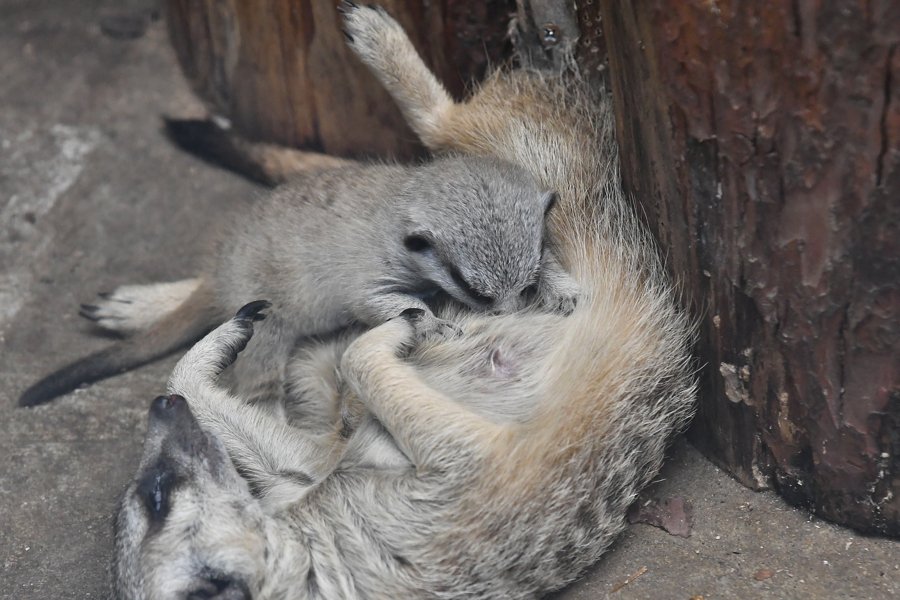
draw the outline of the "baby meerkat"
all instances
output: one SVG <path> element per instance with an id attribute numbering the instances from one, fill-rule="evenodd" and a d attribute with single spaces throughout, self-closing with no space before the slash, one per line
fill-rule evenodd
<path id="1" fill-rule="evenodd" d="M 240 215 L 220 242 L 209 273 L 181 282 L 123 287 L 82 309 L 82 314 L 110 331 L 132 334 L 130 338 L 54 372 L 29 388 L 20 399 L 21 405 L 36 405 L 83 384 L 134 368 L 195 340 L 248 298 L 267 297 L 273 304 L 272 316 L 260 330 L 234 374 L 241 395 L 250 398 L 270 397 L 284 378 L 284 367 L 291 349 L 301 338 L 330 332 L 356 321 L 372 327 L 407 308 L 422 308 L 426 316 L 416 322 L 418 338 L 455 335 L 458 327 L 433 315 L 426 301 L 439 294 L 477 311 L 509 313 L 536 301 L 550 310 L 569 314 L 575 306 L 578 288 L 560 266 L 545 242 L 545 217 L 553 205 L 556 193 L 539 187 L 533 176 L 522 168 L 498 159 L 451 156 L 418 166 L 360 164 L 347 161 L 338 167 L 304 172 L 257 203 L 249 215 Z"/>

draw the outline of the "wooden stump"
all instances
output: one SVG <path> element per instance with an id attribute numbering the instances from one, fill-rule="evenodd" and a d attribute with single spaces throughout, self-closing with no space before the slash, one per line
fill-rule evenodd
<path id="1" fill-rule="evenodd" d="M 702 325 L 698 352 L 703 364 L 701 403 L 690 437 L 707 455 L 752 488 L 773 486 L 788 499 L 831 520 L 866 531 L 900 535 L 900 51 L 900 4 L 891 0 L 864 2 L 741 2 L 737 0 L 604 0 L 603 8 L 625 181 L 645 212 Z"/>
<path id="2" fill-rule="evenodd" d="M 205 100 L 212 111 L 231 120 L 236 131 L 247 138 L 346 156 L 370 154 L 408 159 L 422 151 L 413 133 L 408 129 L 390 97 L 345 45 L 334 0 L 166 0 L 166 18 L 175 50 L 184 71 L 200 97 Z M 490 0 L 474 3 L 452 0 L 438 2 L 389 0 L 380 2 L 412 35 L 413 42 L 431 67 L 456 95 L 460 95 L 467 83 L 482 76 L 490 61 L 498 62 L 504 53 L 509 17 L 515 12 L 515 0 Z"/>

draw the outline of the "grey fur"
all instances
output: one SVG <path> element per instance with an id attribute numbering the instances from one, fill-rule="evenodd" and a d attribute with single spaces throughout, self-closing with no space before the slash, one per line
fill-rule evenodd
<path id="1" fill-rule="evenodd" d="M 121 287 L 81 311 L 100 326 L 132 338 L 45 377 L 22 394 L 23 405 L 44 402 L 75 387 L 137 366 L 195 340 L 248 298 L 267 297 L 274 303 L 273 318 L 263 327 L 234 375 L 240 396 L 253 399 L 275 397 L 285 377 L 286 359 L 298 339 L 328 333 L 356 321 L 373 326 L 411 306 L 428 312 L 419 322 L 418 337 L 457 335 L 457 325 L 435 317 L 425 301 L 439 291 L 475 310 L 510 313 L 523 307 L 534 298 L 550 310 L 568 313 L 574 308 L 578 288 L 544 245 L 545 216 L 555 195 L 539 188 L 531 174 L 502 160 L 454 156 L 416 167 L 343 162 L 340 167 L 304 172 L 254 205 L 248 214 L 238 217 L 214 254 L 218 258 L 208 274 L 180 282 Z M 183 306 L 203 296 L 203 306 Z M 423 246 L 410 251 L 404 240 Z"/>
<path id="2" fill-rule="evenodd" d="M 531 171 L 547 188 L 560 190 L 559 208 L 551 220 L 551 237 L 559 258 L 582 288 L 582 297 L 570 317 L 530 310 L 506 315 L 437 313 L 460 324 L 463 334 L 445 340 L 416 338 L 418 314 L 392 319 L 362 335 L 325 342 L 292 359 L 288 389 L 311 396 L 304 407 L 319 416 L 296 428 L 217 384 L 220 369 L 251 333 L 240 319 L 226 322 L 188 352 L 173 372 L 168 392 L 185 396 L 202 433 L 177 488 L 172 491 L 167 517 L 151 529 L 135 485 L 125 495 L 118 518 L 116 588 L 121 599 L 185 597 L 213 573 L 227 575 L 228 588 L 244 588 L 255 598 L 532 598 L 565 585 L 597 559 L 623 528 L 625 509 L 659 469 L 667 439 L 690 416 L 695 391 L 689 352 L 692 327 L 678 305 L 649 236 L 634 217 L 621 192 L 608 100 L 591 96 L 576 79 L 523 71 L 494 75 L 466 104 L 452 105 L 396 23 L 381 10 L 344 3 L 345 19 L 356 52 L 373 68 L 400 103 L 414 130 L 434 149 L 502 157 Z M 151 424 L 140 479 L 166 453 L 170 434 Z M 247 479 L 206 455 L 220 441 Z M 303 483 L 282 474 L 285 469 L 309 475 Z"/>
<path id="3" fill-rule="evenodd" d="M 360 165 L 303 174 L 272 194 L 223 239 L 214 277 L 219 306 L 236 307 L 248 298 L 265 297 L 273 303 L 271 315 L 235 372 L 239 396 L 253 398 L 271 396 L 271 382 L 284 382 L 287 358 L 298 339 L 339 329 L 355 321 L 375 326 L 411 307 L 426 311 L 417 328 L 418 337 L 457 335 L 457 325 L 435 317 L 424 300 L 440 290 L 474 311 L 512 312 L 526 306 L 529 285 L 546 290 L 544 302 L 555 310 L 571 312 L 577 288 L 543 247 L 545 214 L 551 195 L 539 189 L 532 176 L 520 168 L 497 160 L 453 156 L 417 167 Z M 405 239 L 428 246 L 418 251 L 405 248 Z"/>

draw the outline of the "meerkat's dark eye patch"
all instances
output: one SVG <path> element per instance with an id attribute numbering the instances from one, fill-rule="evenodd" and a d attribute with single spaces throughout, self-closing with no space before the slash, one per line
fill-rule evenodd
<path id="1" fill-rule="evenodd" d="M 480 304 L 489 305 L 495 301 L 492 297 L 481 294 L 476 290 L 464 279 L 462 275 L 455 266 L 450 266 L 449 272 L 455 284 L 466 294 Z"/>
<path id="2" fill-rule="evenodd" d="M 138 483 L 136 493 L 141 500 L 152 521 L 157 522 L 163 521 L 169 512 L 171 493 L 176 481 L 175 472 L 161 464 L 156 466 L 145 474 Z"/>
<path id="3" fill-rule="evenodd" d="M 432 246 L 431 242 L 422 235 L 412 234 L 406 237 L 403 242 L 406 249 L 413 252 L 423 252 L 431 248 Z"/>
<path id="4" fill-rule="evenodd" d="M 196 588 L 192 590 L 188 593 L 187 600 L 249 600 L 252 598 L 248 586 L 244 582 L 236 580 L 226 576 L 210 576 L 198 584 Z"/>

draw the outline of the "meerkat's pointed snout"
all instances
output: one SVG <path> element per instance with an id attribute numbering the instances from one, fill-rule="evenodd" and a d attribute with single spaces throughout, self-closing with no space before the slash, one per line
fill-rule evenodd
<path id="1" fill-rule="evenodd" d="M 156 398 L 151 402 L 150 411 L 150 417 L 159 420 L 170 420 L 181 414 L 190 412 L 185 399 L 181 396 L 176 394 L 165 396 L 160 396 Z"/>
<path id="2" fill-rule="evenodd" d="M 199 444 L 198 440 L 206 440 L 206 435 L 202 431 L 185 398 L 177 394 L 156 397 L 150 404 L 148 419 L 148 434 L 162 440 L 160 444 L 190 455 L 199 455 L 207 450 L 208 444 Z"/>

